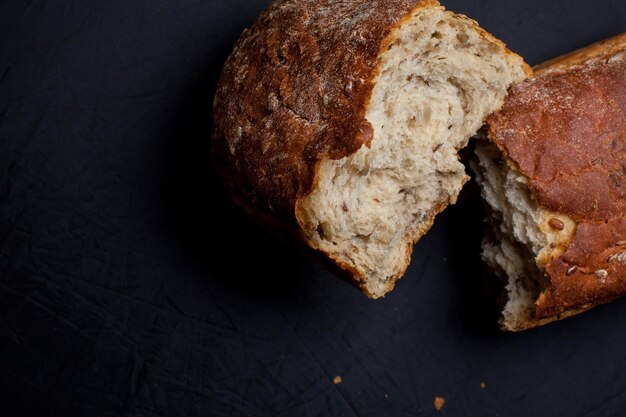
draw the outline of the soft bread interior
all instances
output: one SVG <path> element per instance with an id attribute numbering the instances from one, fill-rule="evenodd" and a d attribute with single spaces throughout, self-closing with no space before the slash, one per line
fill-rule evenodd
<path id="1" fill-rule="evenodd" d="M 356 153 L 344 159 L 321 161 L 317 186 L 310 195 L 299 202 L 298 214 L 305 237 L 312 246 L 326 253 L 345 269 L 352 271 L 361 281 L 362 288 L 370 297 L 380 297 L 393 288 L 393 282 L 404 273 L 409 260 L 413 243 L 430 228 L 435 215 L 449 203 L 454 203 L 467 177 L 463 166 L 458 159 L 457 152 L 482 125 L 484 117 L 501 106 L 509 85 L 524 78 L 524 64 L 519 57 L 506 53 L 505 49 L 480 33 L 470 20 L 438 8 L 426 8 L 416 13 L 395 32 L 396 39 L 380 59 L 380 70 L 366 115 L 375 132 L 370 148 L 364 146 Z"/>
<path id="2" fill-rule="evenodd" d="M 539 206 L 528 186 L 527 179 L 508 163 L 498 148 L 484 139 L 478 139 L 475 152 L 476 158 L 471 164 L 477 181 L 481 187 L 483 197 L 489 206 L 492 233 L 484 240 L 482 255 L 485 261 L 495 272 L 506 280 L 505 288 L 507 299 L 502 312 L 501 325 L 508 330 L 521 330 L 539 324 L 535 316 L 535 303 L 542 292 L 549 288 L 549 281 L 544 273 L 544 264 L 561 255 L 566 243 L 570 241 L 575 231 L 576 223 L 567 216 L 547 210 Z M 561 231 L 549 224 L 556 222 L 563 226 Z"/>

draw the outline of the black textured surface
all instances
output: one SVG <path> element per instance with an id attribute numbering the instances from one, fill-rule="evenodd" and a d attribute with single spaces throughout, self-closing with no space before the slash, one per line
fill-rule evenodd
<path id="1" fill-rule="evenodd" d="M 428 416 L 612 416 L 626 413 L 626 302 L 620 301 L 572 319 L 522 334 L 503 334 L 494 329 L 479 294 L 481 267 L 478 257 L 481 224 L 480 204 L 469 188 L 460 203 L 441 216 L 432 231 L 416 247 L 412 265 L 394 293 L 381 301 L 371 301 L 284 245 L 272 241 L 228 204 L 209 166 L 209 108 L 220 67 L 236 38 L 268 1 L 218 0 L 110 0 L 104 1 L 0 0 L 0 416 Z M 626 30 L 626 4 L 623 0 L 587 1 L 561 0 L 447 1 L 446 6 L 475 18 L 532 64 Z M 447 398 L 441 413 L 432 409 L 435 395 Z M 234 265 L 225 259 L 234 252 L 240 259 Z M 340 374 L 344 382 L 335 386 L 331 380 Z M 217 253 L 208 249 L 209 243 L 219 243 Z"/>

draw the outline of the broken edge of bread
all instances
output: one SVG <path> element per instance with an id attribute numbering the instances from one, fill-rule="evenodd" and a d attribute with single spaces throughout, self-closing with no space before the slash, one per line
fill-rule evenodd
<path id="1" fill-rule="evenodd" d="M 226 65 L 219 84 L 214 105 L 213 153 L 216 165 L 236 200 L 248 210 L 290 225 L 308 246 L 324 254 L 370 298 L 380 298 L 393 289 L 395 281 L 405 273 L 414 244 L 432 226 L 435 215 L 454 202 L 468 177 L 456 153 L 482 125 L 486 116 L 500 108 L 510 85 L 526 78 L 531 72 L 522 59 L 466 17 L 447 11 L 435 1 L 400 0 L 327 2 L 277 0 L 241 38 Z"/>
<path id="2" fill-rule="evenodd" d="M 507 301 L 502 309 L 501 325 L 504 330 L 520 331 L 574 315 L 626 294 L 626 33 L 548 62 L 536 68 L 536 77 L 513 87 L 501 111 L 488 118 L 488 128 L 477 142 L 472 167 L 488 207 L 492 229 L 483 242 L 483 257 L 489 267 L 504 280 Z"/>

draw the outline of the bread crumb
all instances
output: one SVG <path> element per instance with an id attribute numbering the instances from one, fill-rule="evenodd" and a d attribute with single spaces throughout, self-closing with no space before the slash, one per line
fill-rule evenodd
<path id="1" fill-rule="evenodd" d="M 343 381 L 341 376 L 336 376 L 333 380 L 334 385 L 341 384 Z"/>
<path id="2" fill-rule="evenodd" d="M 486 388 L 486 384 L 485 382 L 481 382 L 480 385 L 481 389 L 485 389 Z"/>
<path id="3" fill-rule="evenodd" d="M 445 398 L 441 397 L 435 397 L 434 400 L 433 404 L 436 411 L 440 411 L 443 407 L 445 403 Z"/>

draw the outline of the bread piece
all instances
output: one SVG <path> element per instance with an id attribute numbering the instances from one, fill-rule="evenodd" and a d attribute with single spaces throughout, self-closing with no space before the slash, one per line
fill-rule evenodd
<path id="1" fill-rule="evenodd" d="M 507 282 L 508 301 L 504 307 L 501 323 L 505 330 L 519 331 L 573 315 L 626 294 L 626 33 L 551 61 L 536 68 L 536 77 L 512 88 L 501 111 L 487 118 L 489 141 L 478 141 L 473 166 L 484 197 L 490 208 L 493 231 L 483 244 L 483 257 Z"/>
<path id="2" fill-rule="evenodd" d="M 388 293 L 406 269 L 414 243 L 429 229 L 436 214 L 455 200 L 467 177 L 456 153 L 484 122 L 484 117 L 500 107 L 509 85 L 525 78 L 531 72 L 522 59 L 466 17 L 448 12 L 434 0 L 348 0 L 342 1 L 278 0 L 241 36 L 225 66 L 214 102 L 213 154 L 217 168 L 238 203 L 265 221 L 287 226 L 313 248 L 324 254 L 372 299 Z"/>

